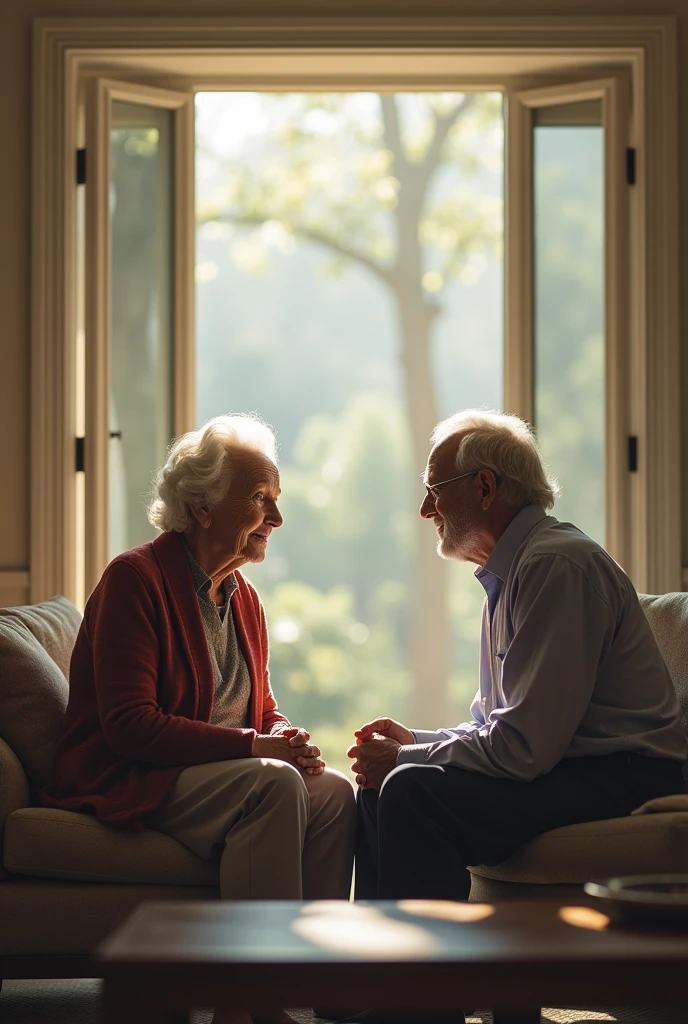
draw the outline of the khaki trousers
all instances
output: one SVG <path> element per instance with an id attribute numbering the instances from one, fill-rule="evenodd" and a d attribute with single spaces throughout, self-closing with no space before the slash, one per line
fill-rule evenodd
<path id="1" fill-rule="evenodd" d="M 165 801 L 147 820 L 149 827 L 172 836 L 206 860 L 220 854 L 220 887 L 222 899 L 349 899 L 354 853 L 356 813 L 353 788 L 344 775 L 329 768 L 321 776 L 312 776 L 282 761 L 265 758 L 247 758 L 191 766 L 183 770 Z"/>

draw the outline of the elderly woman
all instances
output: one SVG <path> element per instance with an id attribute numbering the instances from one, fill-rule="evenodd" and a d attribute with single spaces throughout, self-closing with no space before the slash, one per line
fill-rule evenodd
<path id="1" fill-rule="evenodd" d="M 268 675 L 268 641 L 264 611 L 257 592 L 239 570 L 243 564 L 263 562 L 272 531 L 282 525 L 274 435 L 260 420 L 246 416 L 220 417 L 178 439 L 157 476 L 157 495 L 149 509 L 149 519 L 162 535 L 113 559 L 90 598 L 73 654 L 66 724 L 56 757 L 56 786 L 44 799 L 50 806 L 95 814 L 104 824 L 140 829 L 146 826 L 172 835 L 205 860 L 218 855 L 221 897 L 228 899 L 349 898 L 355 814 L 353 790 L 342 774 L 326 768 L 306 729 L 293 727 L 277 707 Z"/>

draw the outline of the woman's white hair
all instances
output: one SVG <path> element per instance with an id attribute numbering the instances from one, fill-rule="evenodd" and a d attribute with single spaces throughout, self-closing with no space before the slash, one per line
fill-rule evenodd
<path id="1" fill-rule="evenodd" d="M 248 450 L 259 452 L 277 464 L 275 435 L 270 427 L 256 415 L 252 414 L 218 416 L 200 428 L 186 433 L 171 444 L 165 464 L 156 472 L 152 499 L 147 509 L 148 521 L 163 532 L 184 530 L 192 523 L 191 507 L 212 508 L 224 499 L 230 488 L 232 476 L 232 454 Z"/>
<path id="2" fill-rule="evenodd" d="M 536 504 L 551 510 L 560 488 L 544 462 L 538 443 L 529 425 L 519 417 L 496 412 L 470 409 L 455 414 L 439 423 L 432 434 L 433 447 L 458 433 L 462 435 L 457 449 L 455 462 L 458 473 L 486 468 L 494 472 L 499 481 L 498 492 L 507 503 L 519 507 L 529 504 Z"/>

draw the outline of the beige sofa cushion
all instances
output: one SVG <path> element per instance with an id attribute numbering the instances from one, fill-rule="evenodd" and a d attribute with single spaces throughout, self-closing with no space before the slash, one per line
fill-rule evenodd
<path id="1" fill-rule="evenodd" d="M 79 611 L 65 597 L 56 597 L 36 605 L 0 609 L 0 735 L 9 745 L 21 762 L 33 790 L 52 785 L 54 753 L 62 728 L 69 693 L 67 680 L 71 655 L 81 620 Z"/>
<path id="2" fill-rule="evenodd" d="M 75 881 L 193 886 L 218 886 L 219 860 L 203 861 L 185 846 L 167 835 L 151 830 L 136 833 L 102 825 L 93 816 L 60 810 L 34 807 L 17 810 L 6 821 L 4 843 L 4 865 L 7 871 L 17 874 Z"/>
<path id="3" fill-rule="evenodd" d="M 0 737 L 0 880 L 5 876 L 5 871 L 2 865 L 2 854 L 5 823 L 9 815 L 16 810 L 27 806 L 29 802 L 29 786 L 27 777 L 17 757 L 8 745 Z"/>
<path id="4" fill-rule="evenodd" d="M 528 843 L 499 865 L 470 867 L 471 872 L 484 877 L 510 882 L 543 884 L 576 883 L 621 874 L 627 875 L 665 872 L 674 873 L 688 873 L 688 812 L 639 815 L 569 826 L 550 831 Z"/>

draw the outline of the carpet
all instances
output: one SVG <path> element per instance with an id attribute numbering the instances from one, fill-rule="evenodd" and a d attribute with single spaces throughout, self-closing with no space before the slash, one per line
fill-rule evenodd
<path id="1" fill-rule="evenodd" d="M 4 1024 L 100 1024 L 100 982 L 92 979 L 38 981 L 5 981 L 0 996 L 0 1021 Z M 600 1011 L 592 1009 L 544 1009 L 541 1024 L 646 1024 L 685 1024 L 688 1019 L 688 1008 L 670 1009 L 646 1009 L 623 1008 Z M 314 1016 L 311 1010 L 291 1011 L 301 1024 L 321 1024 L 321 1019 Z M 467 1019 L 467 1024 L 493 1024 L 490 1012 L 478 1012 Z M 193 1016 L 193 1024 L 210 1024 L 212 1017 L 211 1010 L 197 1010 Z"/>

